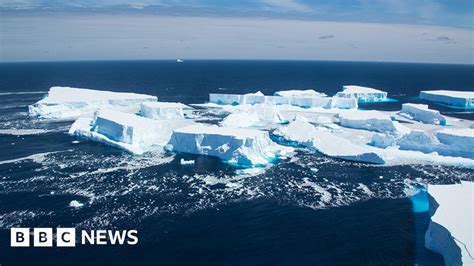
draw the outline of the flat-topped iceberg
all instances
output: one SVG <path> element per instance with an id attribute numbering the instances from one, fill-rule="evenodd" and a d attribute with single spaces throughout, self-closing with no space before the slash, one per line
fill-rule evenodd
<path id="1" fill-rule="evenodd" d="M 367 87 L 358 86 L 354 85 L 345 85 L 347 86 L 343 86 L 343 90 L 342 92 L 338 92 L 335 96 L 339 97 L 350 98 L 354 98 L 358 100 L 358 102 L 378 102 L 387 101 L 387 92 Z"/>
<path id="2" fill-rule="evenodd" d="M 397 122 L 392 120 L 390 116 L 381 112 L 377 111 L 359 111 L 347 112 L 339 114 L 340 122 L 341 126 L 358 129 L 362 129 L 379 132 L 398 132 L 404 134 L 409 132 L 410 130 Z"/>
<path id="3" fill-rule="evenodd" d="M 70 135 L 78 136 L 87 138 L 91 140 L 100 142 L 123 149 L 134 154 L 141 154 L 156 148 L 163 148 L 171 138 L 172 130 L 178 127 L 182 127 L 191 124 L 185 120 L 155 120 L 119 111 L 103 109 L 99 109 L 95 113 L 93 118 L 86 117 L 82 117 L 74 122 L 69 131 Z"/>
<path id="4" fill-rule="evenodd" d="M 313 97 L 324 97 L 328 96 L 324 93 L 315 91 L 316 90 L 309 89 L 307 90 L 290 90 L 278 91 L 274 93 L 275 96 L 288 97 L 286 98 L 297 97 L 306 97 L 310 98 Z"/>
<path id="5" fill-rule="evenodd" d="M 420 104 L 406 103 L 402 105 L 402 110 L 398 114 L 406 118 L 418 121 L 429 124 L 446 125 L 446 119 L 441 115 L 439 111 L 430 109 L 429 110 L 428 105 Z"/>
<path id="6" fill-rule="evenodd" d="M 430 90 L 426 91 L 420 91 L 419 98 L 423 100 L 440 103 L 445 104 L 449 106 L 469 109 L 474 107 L 474 91 L 459 91 L 437 90 Z"/>
<path id="7" fill-rule="evenodd" d="M 83 116 L 92 116 L 98 108 L 111 108 L 128 112 L 137 112 L 140 108 L 141 104 L 145 102 L 152 102 L 157 101 L 157 97 L 148 95 L 132 93 L 124 93 L 86 89 L 66 87 L 51 87 L 46 97 L 34 104 L 29 106 L 29 115 L 50 119 L 74 119 Z"/>
<path id="8" fill-rule="evenodd" d="M 474 233 L 473 229 L 474 221 L 474 182 L 461 181 L 461 184 L 445 185 L 428 185 L 429 211 L 431 219 L 428 229 L 425 235 L 425 245 L 427 248 L 443 255 L 444 259 L 446 265 L 474 265 Z"/>
<path id="9" fill-rule="evenodd" d="M 189 109 L 191 108 L 181 103 L 167 102 L 146 102 L 141 105 L 140 114 L 145 117 L 153 119 L 185 119 L 184 109 Z"/>
<path id="10" fill-rule="evenodd" d="M 364 162 L 378 164 L 385 164 L 384 160 L 378 155 L 376 153 L 372 152 L 370 147 L 363 146 L 354 144 L 348 140 L 338 136 L 323 128 L 316 127 L 305 121 L 295 120 L 287 126 L 277 129 L 274 133 L 286 139 L 286 140 L 296 142 L 307 147 L 310 147 L 327 156 L 352 161 Z"/>
<path id="11" fill-rule="evenodd" d="M 320 107 L 328 109 L 336 108 L 345 109 L 357 109 L 358 106 L 357 99 L 353 98 L 336 97 L 306 96 L 265 96 L 259 92 L 256 93 L 240 95 L 238 94 L 219 94 L 213 93 L 209 94 L 209 102 L 221 105 L 231 105 L 256 104 L 263 104 L 261 103 L 277 105 L 291 105 L 306 108 Z"/>
<path id="12" fill-rule="evenodd" d="M 181 152 L 213 156 L 217 157 L 230 164 L 244 167 L 248 167 L 265 165 L 272 162 L 282 156 L 285 156 L 294 149 L 282 146 L 275 143 L 270 139 L 268 132 L 253 129 L 229 128 L 196 124 L 174 130 L 169 144 L 168 148 L 174 151 Z"/>

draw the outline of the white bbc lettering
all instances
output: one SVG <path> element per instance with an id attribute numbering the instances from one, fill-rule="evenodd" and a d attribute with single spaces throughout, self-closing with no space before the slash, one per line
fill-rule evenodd
<path id="1" fill-rule="evenodd" d="M 13 247 L 29 247 L 30 243 L 30 236 L 29 232 L 30 232 L 29 228 L 11 228 L 10 233 L 10 246 Z"/>
<path id="2" fill-rule="evenodd" d="M 51 228 L 34 228 L 33 232 L 33 245 L 36 247 L 52 247 L 53 245 L 53 229 Z"/>
<path id="3" fill-rule="evenodd" d="M 58 247 L 75 247 L 76 243 L 76 233 L 75 228 L 57 228 L 56 233 L 56 243 Z"/>

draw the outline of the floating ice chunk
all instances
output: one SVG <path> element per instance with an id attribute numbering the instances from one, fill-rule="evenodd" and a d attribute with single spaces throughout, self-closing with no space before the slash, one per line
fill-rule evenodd
<path id="1" fill-rule="evenodd" d="M 141 106 L 140 114 L 145 117 L 153 119 L 181 119 L 185 118 L 183 109 L 189 109 L 191 108 L 181 103 L 167 102 L 144 102 Z"/>
<path id="2" fill-rule="evenodd" d="M 355 111 L 351 112 L 346 112 L 339 115 L 340 120 L 340 124 L 345 127 L 381 132 L 399 132 L 404 133 L 409 132 L 409 129 L 402 125 L 397 122 L 392 121 L 391 117 L 379 111 Z"/>
<path id="3" fill-rule="evenodd" d="M 141 154 L 150 150 L 157 146 L 160 148 L 164 147 L 169 140 L 173 129 L 191 124 L 186 120 L 155 120 L 135 115 L 113 110 L 105 110 L 101 109 L 96 112 L 94 118 L 81 117 L 72 125 L 69 131 L 70 135 L 85 137 L 92 140 L 105 143 L 125 150 L 134 154 Z"/>
<path id="4" fill-rule="evenodd" d="M 230 114 L 225 118 L 221 124 L 226 127 L 262 127 L 271 124 L 281 124 L 289 122 L 285 119 L 284 119 L 278 108 L 274 105 L 264 104 L 257 104 L 255 105 L 242 105 L 235 109 L 235 112 Z"/>
<path id="5" fill-rule="evenodd" d="M 469 158 L 474 158 L 474 129 L 467 128 L 465 129 L 445 129 L 435 132 L 436 136 L 443 145 L 444 153 L 449 155 L 458 156 Z"/>
<path id="6" fill-rule="evenodd" d="M 69 207 L 76 208 L 80 208 L 84 206 L 84 204 L 76 200 L 72 200 L 69 204 Z"/>
<path id="7" fill-rule="evenodd" d="M 34 104 L 29 106 L 29 114 L 32 116 L 38 116 L 42 118 L 55 119 L 74 119 L 80 116 L 92 116 L 95 111 L 99 108 L 112 108 L 123 111 L 132 112 L 136 112 L 140 109 L 140 105 L 144 102 L 152 102 L 157 101 L 157 97 L 148 95 L 132 93 L 122 93 L 96 90 L 65 87 L 51 87 L 46 97 Z"/>
<path id="8" fill-rule="evenodd" d="M 425 153 L 431 153 L 435 152 L 440 155 L 474 159 L 474 129 L 453 129 L 449 128 L 433 132 L 435 133 L 418 130 L 414 130 L 409 133 L 397 138 L 397 137 L 385 134 L 375 134 L 372 138 L 371 144 L 376 147 L 385 148 L 389 146 L 398 146 L 400 150 L 415 151 L 419 151 Z"/>
<path id="9" fill-rule="evenodd" d="M 421 91 L 419 95 L 420 99 L 433 102 L 442 103 L 450 106 L 464 108 L 474 108 L 474 91 L 459 91 L 437 90 L 431 90 L 427 91 Z"/>
<path id="10" fill-rule="evenodd" d="M 387 99 L 387 92 L 367 87 L 358 86 L 354 85 L 345 85 L 347 86 L 343 86 L 343 90 L 342 92 L 338 92 L 335 96 L 339 97 L 350 98 L 355 98 L 360 102 L 377 102 L 386 101 Z"/>
<path id="11" fill-rule="evenodd" d="M 305 97 L 310 98 L 319 97 L 323 97 L 328 96 L 324 93 L 318 92 L 314 90 L 310 89 L 306 90 L 292 90 L 278 91 L 273 94 L 276 96 L 280 96 L 289 98 L 294 97 Z"/>
<path id="12" fill-rule="evenodd" d="M 367 163 L 383 164 L 384 160 L 374 152 L 370 151 L 370 147 L 360 146 L 353 143 L 343 138 L 339 137 L 327 130 L 315 127 L 307 122 L 299 120 L 295 120 L 285 127 L 281 127 L 275 131 L 275 134 L 282 136 L 287 140 L 297 142 L 305 146 L 315 149 L 321 153 L 328 156 L 352 161 L 369 162 Z"/>
<path id="13" fill-rule="evenodd" d="M 181 157 L 180 164 L 183 165 L 194 165 L 195 161 L 193 160 L 186 160 L 182 158 Z"/>
<path id="14" fill-rule="evenodd" d="M 425 245 L 427 248 L 443 255 L 444 259 L 446 265 L 474 265 L 474 236 L 473 232 L 474 216 L 474 182 L 461 181 L 461 184 L 447 185 L 428 185 L 429 203 L 429 212 L 431 216 L 431 220 L 427 231 L 425 235 Z"/>
<path id="15" fill-rule="evenodd" d="M 253 129 L 231 128 L 224 128 L 215 126 L 197 125 L 197 124 L 174 130 L 170 142 L 170 149 L 179 152 L 215 156 L 232 165 L 244 166 L 248 167 L 268 164 L 276 159 L 289 153 L 293 149 L 276 144 L 271 141 L 268 132 Z"/>
<path id="16" fill-rule="evenodd" d="M 430 109 L 429 110 L 428 105 L 420 104 L 404 103 L 406 104 L 402 104 L 402 109 L 399 114 L 404 117 L 410 119 L 418 121 L 429 124 L 446 125 L 446 119 L 441 115 L 439 111 Z"/>

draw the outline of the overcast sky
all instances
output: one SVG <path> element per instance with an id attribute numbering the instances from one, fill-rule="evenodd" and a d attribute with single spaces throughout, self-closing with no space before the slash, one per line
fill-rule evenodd
<path id="1" fill-rule="evenodd" d="M 141 59 L 284 59 L 414 62 L 453 63 L 473 64 L 473 0 L 358 0 L 354 1 L 340 0 L 251 0 L 237 1 L 203 0 L 144 0 L 138 1 L 108 0 L 75 0 L 71 1 L 37 0 L 1 0 L 0 5 L 0 61 L 94 60 Z"/>

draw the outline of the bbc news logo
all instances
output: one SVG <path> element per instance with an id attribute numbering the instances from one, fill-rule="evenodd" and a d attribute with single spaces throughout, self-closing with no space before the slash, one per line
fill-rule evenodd
<path id="1" fill-rule="evenodd" d="M 79 231 L 79 237 L 76 238 L 76 228 L 56 228 L 55 233 L 57 234 L 53 234 L 53 228 L 33 228 L 33 231 L 28 228 L 10 228 L 10 247 L 30 247 L 32 243 L 32 247 L 74 247 L 78 244 L 85 245 L 136 245 L 138 242 L 138 234 L 137 230 L 83 230 Z"/>

